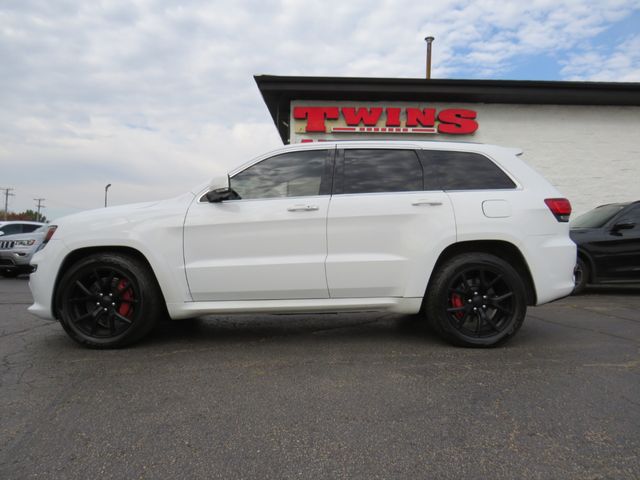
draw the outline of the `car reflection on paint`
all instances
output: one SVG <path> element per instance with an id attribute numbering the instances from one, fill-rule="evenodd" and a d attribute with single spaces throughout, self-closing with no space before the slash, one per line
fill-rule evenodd
<path id="1" fill-rule="evenodd" d="M 578 255 L 575 273 L 575 286 L 574 293 L 581 293 L 588 284 L 623 283 L 633 283 L 640 282 L 640 201 L 602 205 L 578 217 L 572 221 L 570 234 L 572 239 L 578 246 Z"/>
<path id="2" fill-rule="evenodd" d="M 0 236 L 0 275 L 7 278 L 15 277 L 21 274 L 29 274 L 34 268 L 29 264 L 33 254 L 41 248 L 48 226 L 37 228 L 36 230 L 26 233 Z"/>

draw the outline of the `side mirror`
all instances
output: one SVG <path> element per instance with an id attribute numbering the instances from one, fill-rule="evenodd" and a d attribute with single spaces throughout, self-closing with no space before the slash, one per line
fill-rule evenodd
<path id="1" fill-rule="evenodd" d="M 208 201 L 212 203 L 218 203 L 227 200 L 232 200 L 240 198 L 238 194 L 230 188 L 230 181 L 229 176 L 226 174 L 221 176 L 213 178 L 209 184 L 209 190 L 205 195 Z"/>
<path id="2" fill-rule="evenodd" d="M 624 220 L 620 222 L 615 224 L 611 229 L 613 232 L 617 232 L 621 230 L 627 230 L 635 228 L 636 224 L 633 222 L 629 220 Z"/>
<path id="3" fill-rule="evenodd" d="M 229 187 L 224 187 L 226 188 L 221 188 L 207 192 L 206 196 L 207 200 L 211 203 L 218 203 L 227 200 L 233 200 L 240 199 L 240 197 L 234 190 Z"/>
<path id="4" fill-rule="evenodd" d="M 225 188 L 229 188 L 230 184 L 230 180 L 228 174 L 222 174 L 211 179 L 208 186 L 209 191 L 217 190 Z"/>

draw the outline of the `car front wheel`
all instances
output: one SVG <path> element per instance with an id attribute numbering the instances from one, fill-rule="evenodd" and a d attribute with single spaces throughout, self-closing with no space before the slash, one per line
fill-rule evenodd
<path id="1" fill-rule="evenodd" d="M 589 268 L 587 264 L 582 258 L 578 258 L 574 270 L 574 287 L 573 294 L 578 294 L 582 293 L 585 289 L 590 276 L 590 272 Z"/>
<path id="2" fill-rule="evenodd" d="M 63 327 L 69 336 L 80 344 L 93 348 L 116 348 L 126 346 L 139 340 L 150 331 L 165 311 L 164 300 L 156 281 L 146 264 L 135 257 L 123 254 L 105 254 L 91 255 L 71 266 L 63 276 L 59 284 L 56 302 L 58 317 Z"/>
<path id="3" fill-rule="evenodd" d="M 481 253 L 469 253 L 454 257 L 442 265 L 434 275 L 426 296 L 426 310 L 427 320 L 442 337 L 456 345 L 471 347 L 492 347 L 503 343 L 513 336 L 520 328 L 526 315 L 526 296 L 524 284 L 518 272 L 508 263 L 493 255 Z"/>

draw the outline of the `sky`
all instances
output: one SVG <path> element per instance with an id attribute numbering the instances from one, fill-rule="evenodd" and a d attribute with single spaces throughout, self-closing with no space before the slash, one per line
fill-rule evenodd
<path id="1" fill-rule="evenodd" d="M 640 0 L 538 0 L 518 1 L 492 0 L 388 1 L 340 0 L 182 1 L 158 0 L 1 0 L 0 9 L 0 188 L 12 188 L 9 211 L 35 209 L 35 198 L 45 198 L 43 212 L 49 219 L 104 205 L 104 188 L 109 183 L 109 205 L 167 198 L 177 195 L 282 144 L 254 81 L 253 74 L 423 78 L 427 35 L 434 36 L 432 78 L 608 81 L 640 82 Z M 4 195 L 0 191 L 0 209 L 4 209 Z"/>

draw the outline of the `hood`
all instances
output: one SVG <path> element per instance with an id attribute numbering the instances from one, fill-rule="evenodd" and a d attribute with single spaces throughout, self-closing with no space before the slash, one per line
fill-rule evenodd
<path id="1" fill-rule="evenodd" d="M 186 211 L 187 206 L 193 199 L 194 195 L 189 193 L 165 200 L 122 205 L 86 211 L 63 217 L 52 223 L 58 226 L 53 239 L 72 238 L 80 238 L 88 234 L 108 236 L 115 232 L 120 232 L 132 225 L 173 214 Z"/>
<path id="2" fill-rule="evenodd" d="M 64 224 L 80 222 L 83 222 L 89 219 L 93 220 L 126 216 L 140 210 L 152 207 L 160 203 L 158 200 L 153 202 L 145 202 L 121 205 L 103 208 L 88 210 L 62 217 L 51 223 L 59 225 Z"/>

